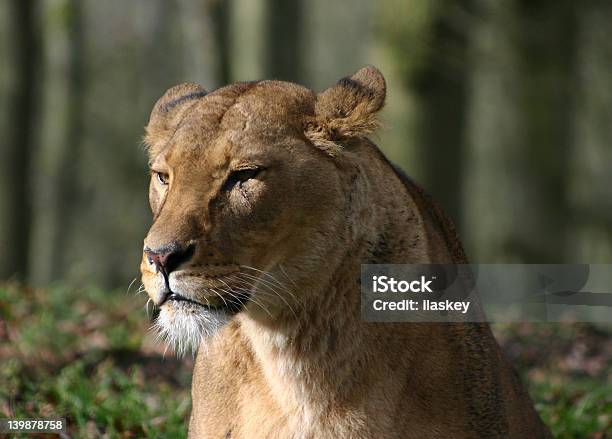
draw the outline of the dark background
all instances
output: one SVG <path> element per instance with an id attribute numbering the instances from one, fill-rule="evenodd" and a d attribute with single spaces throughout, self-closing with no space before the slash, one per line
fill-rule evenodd
<path id="1" fill-rule="evenodd" d="M 0 0 L 0 417 L 68 417 L 70 432 L 78 437 L 183 437 L 189 412 L 190 359 L 177 361 L 147 330 L 148 320 L 142 308 L 147 299 L 138 286 L 142 241 L 151 220 L 147 202 L 148 171 L 141 139 L 153 103 L 168 87 L 192 80 L 211 90 L 229 82 L 267 78 L 292 80 L 321 91 L 365 64 L 376 64 L 388 79 L 388 100 L 381 116 L 384 126 L 372 139 L 435 197 L 457 224 L 472 263 L 612 263 L 612 2 L 601 0 L 337 0 Z M 527 385 L 541 415 L 557 437 L 603 439 L 612 429 L 612 384 L 612 341 L 610 325 L 523 324 L 494 326 L 499 341 Z"/>
<path id="2" fill-rule="evenodd" d="M 13 0 L 0 3 L 0 154 L 0 279 L 17 275 L 38 285 L 58 280 L 114 287 L 127 285 L 138 273 L 141 242 L 150 220 L 146 199 L 148 170 L 140 141 L 152 104 L 170 85 L 193 80 L 210 90 L 229 82 L 265 78 L 294 80 L 320 91 L 367 63 L 376 64 L 388 78 L 388 103 L 381 116 L 385 127 L 373 138 L 386 153 L 429 190 L 458 224 L 472 262 L 611 263 L 612 259 L 612 3 L 604 1 L 453 0 L 367 1 L 233 0 L 29 1 Z"/>

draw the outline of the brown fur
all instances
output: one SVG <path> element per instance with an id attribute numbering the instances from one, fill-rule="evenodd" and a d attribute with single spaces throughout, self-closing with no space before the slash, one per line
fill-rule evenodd
<path id="1" fill-rule="evenodd" d="M 219 305 L 245 284 L 254 297 L 216 333 L 202 341 L 194 368 L 190 438 L 550 438 L 511 368 L 505 362 L 487 324 L 400 324 L 366 323 L 360 319 L 360 263 L 460 263 L 467 262 L 453 226 L 415 184 L 395 170 L 366 136 L 377 127 L 375 115 L 385 101 L 385 82 L 378 69 L 367 67 L 318 95 L 296 84 L 274 81 L 234 84 L 206 95 L 198 85 L 188 84 L 170 89 L 155 105 L 146 133 L 152 169 L 167 176 L 167 187 L 151 178 L 150 197 L 155 220 L 144 242 L 148 248 L 192 244 L 195 254 L 170 276 L 172 290 L 198 302 Z M 164 288 L 160 275 L 143 256 L 143 280 L 150 297 L 159 304 Z M 172 324 L 178 324 L 191 313 L 205 312 L 200 308 L 167 301 L 161 309 Z M 233 169 L 255 165 L 265 167 L 259 174 L 228 191 L 224 185 Z"/>

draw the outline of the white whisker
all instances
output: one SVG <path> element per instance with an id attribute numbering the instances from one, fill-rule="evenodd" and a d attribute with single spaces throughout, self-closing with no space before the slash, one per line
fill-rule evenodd
<path id="1" fill-rule="evenodd" d="M 279 264 L 278 266 L 281 271 L 286 278 L 296 287 L 297 290 L 298 286 L 294 280 L 288 275 L 285 269 L 282 265 L 283 264 Z"/>
<path id="2" fill-rule="evenodd" d="M 139 277 L 135 277 L 130 283 L 127 288 L 125 293 L 126 295 L 129 294 L 129 291 L 132 286 L 136 281 L 138 278 Z"/>
<path id="3" fill-rule="evenodd" d="M 255 281 L 266 287 L 286 304 L 290 309 L 294 315 L 296 315 L 295 311 L 289 302 L 285 299 L 284 295 L 279 293 L 276 289 L 276 286 L 270 282 L 252 275 L 245 273 L 237 273 L 242 276 Z M 301 305 L 300 304 L 295 297 L 295 296 L 291 294 L 291 298 L 295 301 L 297 305 Z M 285 292 L 287 290 L 282 290 Z"/>
<path id="4" fill-rule="evenodd" d="M 297 304 L 299 304 L 299 301 L 292 291 L 275 277 L 271 273 L 257 269 L 253 267 L 247 266 L 240 266 L 247 269 L 253 270 L 262 274 L 269 277 L 273 282 L 285 292 L 290 295 Z M 251 276 L 254 276 L 243 272 L 240 273 Z M 268 283 L 272 283 L 271 281 L 267 281 Z M 263 280 L 263 279 L 256 277 L 258 279 Z"/>

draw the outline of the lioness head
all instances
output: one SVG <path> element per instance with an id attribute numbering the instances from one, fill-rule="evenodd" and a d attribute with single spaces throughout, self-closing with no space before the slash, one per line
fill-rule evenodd
<path id="1" fill-rule="evenodd" d="M 291 311 L 308 289 L 300 291 L 292 286 L 309 276 L 317 276 L 330 265 L 338 246 L 337 238 L 346 234 L 346 220 L 351 201 L 346 189 L 354 175 L 347 171 L 352 145 L 357 144 L 376 127 L 375 113 L 383 106 L 385 95 L 385 82 L 379 70 L 368 66 L 319 94 L 291 82 L 265 81 L 233 84 L 209 93 L 196 84 L 183 84 L 169 89 L 155 104 L 146 129 L 145 142 L 148 149 L 151 174 L 149 194 L 153 223 L 145 239 L 141 265 L 142 279 L 149 296 L 160 309 L 157 325 L 162 334 L 180 350 L 197 347 L 200 339 L 242 311 L 271 323 Z"/>

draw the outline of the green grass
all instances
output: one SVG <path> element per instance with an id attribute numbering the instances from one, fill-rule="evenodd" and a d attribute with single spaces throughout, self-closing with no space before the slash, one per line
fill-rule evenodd
<path id="1" fill-rule="evenodd" d="M 605 431 L 610 432 L 610 423 L 612 419 L 612 385 L 595 380 L 578 378 L 572 381 L 568 380 L 562 383 L 540 383 L 533 386 L 531 390 L 537 398 L 536 407 L 542 416 L 550 426 L 555 437 L 562 438 L 602 437 Z"/>
<path id="2" fill-rule="evenodd" d="M 171 352 L 164 357 L 164 346 L 157 343 L 148 331 L 149 323 L 143 307 L 146 298 L 122 292 L 57 288 L 33 289 L 8 284 L 0 286 L 0 418 L 64 417 L 68 419 L 70 436 L 80 438 L 185 437 L 190 407 L 189 391 L 192 360 L 177 360 Z M 495 331 L 509 357 L 527 384 L 538 410 L 557 438 L 564 439 L 584 438 L 599 439 L 609 437 L 612 421 L 612 340 L 609 328 L 597 328 L 587 325 L 522 324 L 496 326 Z"/>
<path id="3" fill-rule="evenodd" d="M 526 323 L 520 324 L 495 326 L 495 332 L 507 355 L 520 374 L 534 401 L 537 410 L 556 438 L 563 439 L 589 438 L 594 439 L 610 438 L 612 433 L 612 335 L 609 327 L 601 327 L 585 324 L 561 324 L 545 323 L 533 324 Z"/>
<path id="4" fill-rule="evenodd" d="M 149 323 L 143 307 L 145 297 L 131 294 L 68 290 L 60 288 L 37 290 L 10 285 L 0 286 L 0 417 L 26 418 L 39 417 L 64 417 L 68 419 L 69 434 L 74 437 L 160 437 L 185 438 L 190 406 L 190 361 L 179 361 L 170 353 L 163 357 L 163 346 L 157 344 L 148 330 Z"/>

